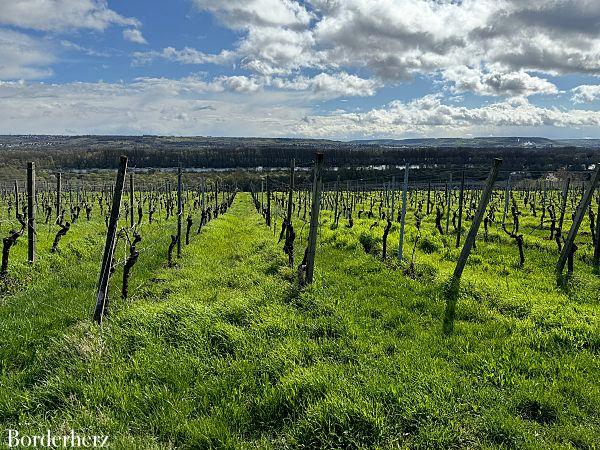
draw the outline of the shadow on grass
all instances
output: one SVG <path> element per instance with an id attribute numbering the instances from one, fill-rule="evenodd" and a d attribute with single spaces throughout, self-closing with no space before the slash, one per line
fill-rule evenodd
<path id="1" fill-rule="evenodd" d="M 443 324 L 443 331 L 445 335 L 451 335 L 454 330 L 454 324 L 456 312 L 456 305 L 458 300 L 460 283 L 460 279 L 452 277 L 445 287 L 446 306 Z"/>

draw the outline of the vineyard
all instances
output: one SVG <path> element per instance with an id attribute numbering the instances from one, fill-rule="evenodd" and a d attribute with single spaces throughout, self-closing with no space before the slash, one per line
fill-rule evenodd
<path id="1" fill-rule="evenodd" d="M 74 429 L 109 435 L 112 448 L 595 448 L 600 439 L 600 166 L 591 160 L 589 170 L 521 175 L 503 170 L 501 159 L 471 170 L 490 172 L 485 182 L 469 176 L 470 168 L 454 171 L 448 178 L 412 181 L 408 163 L 398 179 L 341 179 L 323 182 L 327 161 L 318 153 L 309 182 L 296 182 L 297 169 L 291 160 L 288 183 L 265 176 L 246 193 L 211 174 L 193 176 L 180 166 L 175 181 L 139 182 L 124 156 L 112 183 L 86 182 L 66 174 L 37 174 L 32 162 L 17 180 L 4 181 L 0 199 L 0 232 L 3 242 L 0 275 L 0 421 L 4 427 L 28 431 Z"/>

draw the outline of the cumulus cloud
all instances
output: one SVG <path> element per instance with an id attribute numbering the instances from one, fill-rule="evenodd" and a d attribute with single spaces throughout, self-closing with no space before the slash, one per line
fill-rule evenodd
<path id="1" fill-rule="evenodd" d="M 597 31 L 600 20 L 600 3 L 595 0 L 440 0 L 307 0 L 303 2 L 292 0 L 266 0 L 215 2 L 207 0 L 195 0 L 197 7 L 212 13 L 226 26 L 244 33 L 234 52 L 244 68 L 261 75 L 287 74 L 305 68 L 337 70 L 363 68 L 383 80 L 395 81 L 408 79 L 416 75 L 459 70 L 464 67 L 497 67 L 502 69 L 480 76 L 474 88 L 489 95 L 505 94 L 554 93 L 551 83 L 527 73 L 533 71 L 552 74 L 573 73 L 600 73 L 600 36 Z"/>
<path id="2" fill-rule="evenodd" d="M 178 80 L 159 78 L 140 78 L 131 83 L 81 83 L 53 84 L 18 82 L 0 82 L 0 109 L 3 119 L 0 123 L 0 133 L 95 134 L 141 134 L 146 133 L 196 135 L 255 135 L 259 134 L 286 135 L 309 109 L 307 105 L 301 106 L 300 97 L 288 98 L 289 105 L 279 96 L 264 93 L 248 103 L 241 98 L 246 93 L 239 93 L 240 80 L 205 81 L 194 77 L 189 77 Z"/>
<path id="3" fill-rule="evenodd" d="M 320 98 L 355 97 L 365 97 L 374 95 L 380 84 L 377 80 L 365 79 L 344 72 L 331 74 L 325 73 L 321 73 L 311 78 L 302 76 L 292 79 L 275 78 L 272 82 L 272 85 L 280 89 L 296 90 L 301 91 L 309 91 L 313 93 L 315 97 Z"/>
<path id="4" fill-rule="evenodd" d="M 600 112 L 576 109 L 567 111 L 554 108 L 545 108 L 534 105 L 524 98 L 515 98 L 479 107 L 470 108 L 463 106 L 450 105 L 443 103 L 439 95 L 430 95 L 408 102 L 393 101 L 386 107 L 359 113 L 340 112 L 324 116 L 306 116 L 299 128 L 299 133 L 313 137 L 334 136 L 389 136 L 424 135 L 437 136 L 441 135 L 490 134 L 499 134 L 508 129 L 515 130 L 528 128 L 533 129 L 541 127 L 567 127 L 590 130 L 600 125 Z"/>
<path id="5" fill-rule="evenodd" d="M 572 101 L 576 103 L 583 103 L 592 102 L 600 99 L 600 85 L 582 85 L 575 88 L 570 92 L 573 92 Z"/>
<path id="6" fill-rule="evenodd" d="M 213 14 L 222 22 L 229 27 L 237 29 L 245 29 L 253 26 L 266 27 L 306 27 L 309 23 L 312 15 L 298 2 L 294 0 L 229 0 L 225 1 L 203 0 L 193 0 L 197 7 L 203 10 L 209 11 Z"/>
<path id="7" fill-rule="evenodd" d="M 224 49 L 220 54 L 206 54 L 190 47 L 186 47 L 180 50 L 171 47 L 167 47 L 160 51 L 136 52 L 133 53 L 133 65 L 143 65 L 148 64 L 157 59 L 161 59 L 184 64 L 190 64 L 197 65 L 210 63 L 211 64 L 223 64 L 233 61 L 233 52 Z"/>
<path id="8" fill-rule="evenodd" d="M 256 92 L 262 88 L 262 84 L 255 79 L 244 76 L 232 76 L 228 77 L 221 77 L 214 81 L 217 86 L 221 85 L 225 90 L 229 90 L 234 92 L 243 93 L 251 93 Z"/>
<path id="9" fill-rule="evenodd" d="M 109 8 L 106 0 L 25 0 L 11 1 L 5 0 L 0 2 L 0 80 L 44 78 L 53 75 L 51 65 L 59 60 L 57 51 L 61 48 L 83 52 L 91 56 L 101 56 L 99 52 L 81 46 L 68 40 L 55 40 L 57 34 L 68 34 L 83 29 L 101 32 L 112 25 L 130 27 L 123 32 L 124 39 L 141 44 L 146 42 L 138 28 L 142 24 L 136 19 L 122 16 Z M 35 34 L 25 35 L 24 30 L 35 30 Z"/>
<path id="10" fill-rule="evenodd" d="M 313 34 L 309 31 L 297 31 L 285 28 L 263 27 L 252 27 L 245 38 L 236 50 L 236 54 L 241 60 L 241 67 L 261 75 L 287 74 L 308 67 L 325 67 L 320 61 L 320 54 L 312 49 L 315 44 Z"/>
<path id="11" fill-rule="evenodd" d="M 458 93 L 471 92 L 478 95 L 495 96 L 527 96 L 535 94 L 554 94 L 558 93 L 558 88 L 552 83 L 542 78 L 532 76 L 523 71 L 513 72 L 504 72 L 496 70 L 483 70 L 476 68 L 472 68 L 465 66 L 458 66 L 447 69 L 443 73 L 443 79 L 451 83 L 453 92 Z"/>
<path id="12" fill-rule="evenodd" d="M 206 79 L 194 76 L 175 80 L 164 78 L 140 78 L 131 83 L 72 83 L 46 86 L 38 83 L 0 83 L 0 106 L 5 132 L 128 132 L 214 134 L 290 135 L 322 137 L 488 134 L 559 128 L 590 131 L 599 127 L 599 111 L 536 106 L 528 97 L 559 94 L 561 74 L 600 75 L 600 1 L 591 0 L 192 0 L 198 9 L 212 14 L 221 25 L 232 30 L 238 38 L 233 46 L 209 53 L 190 47 L 169 47 L 131 54 L 134 66 L 164 61 L 190 65 L 215 64 L 234 68 L 228 75 Z M 100 31 L 112 26 L 121 26 L 124 40 L 146 45 L 137 19 L 124 17 L 109 8 L 106 0 L 24 0 L 4 3 L 0 11 L 0 80 L 37 79 L 49 76 L 59 48 L 97 56 L 96 51 L 61 38 L 63 34 L 82 29 Z M 368 111 L 349 112 L 338 110 L 329 114 L 314 115 L 314 102 L 339 98 L 372 96 L 384 86 L 395 86 L 415 77 L 432 81 L 435 89 L 455 97 L 446 101 L 441 94 L 405 101 L 395 101 Z M 600 98 L 600 87 L 584 84 L 570 91 L 574 103 L 594 102 Z M 492 103 L 461 107 L 463 93 L 494 98 Z M 22 30 L 38 30 L 27 36 Z"/>
<path id="13" fill-rule="evenodd" d="M 132 29 L 127 29 L 123 30 L 123 38 L 128 41 L 139 44 L 147 44 L 146 40 L 143 36 L 140 30 L 135 28 L 130 28 Z"/>
<path id="14" fill-rule="evenodd" d="M 3 1 L 0 10 L 0 24 L 8 25 L 23 28 L 47 31 L 62 32 L 84 28 L 102 31 L 111 25 L 129 26 L 138 27 L 140 22 L 136 19 L 123 17 L 108 7 L 106 0 L 20 0 L 16 1 Z"/>
<path id="15" fill-rule="evenodd" d="M 0 82 L 0 109 L 3 119 L 0 125 L 0 133 L 44 133 L 55 134 L 90 133 L 235 135 L 334 137 L 387 136 L 399 137 L 422 135 L 502 134 L 516 130 L 532 130 L 541 127 L 569 127 L 571 136 L 576 129 L 586 134 L 600 126 L 600 112 L 581 109 L 566 110 L 536 106 L 523 98 L 509 99 L 478 107 L 468 107 L 445 103 L 440 96 L 432 95 L 406 102 L 394 101 L 384 107 L 362 112 L 337 111 L 324 115 L 315 115 L 311 111 L 311 102 L 302 90 L 274 91 L 256 87 L 251 79 L 223 78 L 206 81 L 195 76 L 176 80 L 163 78 L 140 78 L 131 83 L 73 83 L 58 85 L 33 82 Z M 250 95 L 256 89 L 262 89 L 260 95 Z"/>
<path id="16" fill-rule="evenodd" d="M 21 79 L 35 79 L 47 77 L 52 75 L 52 70 L 47 67 L 55 61 L 50 45 L 41 40 L 32 38 L 22 33 L 0 28 L 0 80 Z"/>

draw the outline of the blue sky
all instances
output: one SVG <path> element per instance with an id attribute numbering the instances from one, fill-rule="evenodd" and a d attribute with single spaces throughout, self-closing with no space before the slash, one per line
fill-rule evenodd
<path id="1" fill-rule="evenodd" d="M 90 0 L 0 0 L 0 134 L 140 134 L 309 137 L 338 139 L 511 135 L 560 137 L 600 137 L 600 2 L 589 0 L 309 0 L 138 0 L 116 1 Z"/>

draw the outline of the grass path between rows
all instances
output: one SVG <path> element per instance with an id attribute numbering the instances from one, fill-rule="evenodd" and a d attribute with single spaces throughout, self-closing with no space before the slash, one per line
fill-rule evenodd
<path id="1" fill-rule="evenodd" d="M 16 426 L 24 433 L 43 430 L 82 430 L 89 434 L 109 434 L 112 449 L 228 448 L 592 448 L 600 440 L 598 335 L 584 328 L 569 331 L 587 345 L 569 347 L 571 341 L 548 341 L 554 329 L 547 324 L 546 335 L 538 333 L 534 319 L 497 310 L 491 294 L 469 284 L 464 290 L 456 335 L 447 338 L 440 333 L 443 308 L 440 280 L 411 280 L 359 249 L 353 251 L 326 244 L 319 245 L 316 282 L 302 293 L 294 289 L 293 275 L 271 231 L 253 209 L 248 194 L 240 194 L 227 214 L 220 217 L 186 248 L 177 268 L 157 270 L 134 302 L 121 308 L 101 330 L 86 320 L 72 325 L 63 337 L 53 339 L 44 359 L 36 362 L 44 374 L 13 400 L 5 399 L 0 411 L 5 427 Z"/>

